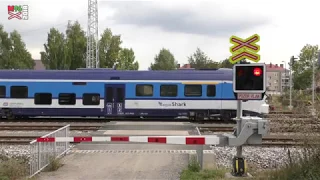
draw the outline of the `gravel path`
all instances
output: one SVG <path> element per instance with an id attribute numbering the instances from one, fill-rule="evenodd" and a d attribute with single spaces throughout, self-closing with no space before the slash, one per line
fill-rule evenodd
<path id="1" fill-rule="evenodd" d="M 291 148 L 269 147 L 243 147 L 243 156 L 246 158 L 247 162 L 258 168 L 265 169 L 274 168 L 278 168 L 282 166 L 287 162 L 288 162 L 288 157 L 287 153 L 289 148 L 291 153 L 296 155 L 301 152 L 301 148 Z M 218 166 L 228 167 L 232 167 L 232 159 L 235 154 L 236 156 L 236 148 L 234 147 L 212 147 L 213 151 L 215 151 Z"/>

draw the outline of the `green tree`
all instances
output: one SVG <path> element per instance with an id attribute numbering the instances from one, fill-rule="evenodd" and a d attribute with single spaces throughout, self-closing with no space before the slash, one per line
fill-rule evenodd
<path id="1" fill-rule="evenodd" d="M 217 68 L 219 67 L 219 63 L 217 62 L 212 61 L 200 48 L 197 48 L 196 52 L 192 54 L 192 55 L 188 57 L 188 61 L 191 66 L 191 68 L 200 69 Z"/>
<path id="2" fill-rule="evenodd" d="M 122 42 L 121 40 L 121 36 L 119 35 L 113 35 L 111 29 L 105 29 L 103 33 L 99 42 L 99 55 L 100 67 L 103 68 L 112 68 L 115 63 L 118 62 L 120 54 L 121 48 L 120 46 Z"/>
<path id="3" fill-rule="evenodd" d="M 12 67 L 10 63 L 12 63 L 12 61 L 10 61 L 10 53 L 12 48 L 12 43 L 9 37 L 9 35 L 5 30 L 4 32 L 4 28 L 1 24 L 0 26 L 0 68 L 3 69 L 12 69 Z"/>
<path id="4" fill-rule="evenodd" d="M 31 55 L 27 50 L 25 44 L 22 40 L 21 36 L 15 29 L 14 31 L 10 33 L 10 37 L 12 44 L 12 48 L 10 56 L 10 68 L 19 69 L 33 69 L 35 65 L 35 63 Z"/>
<path id="5" fill-rule="evenodd" d="M 150 67 L 152 71 L 153 70 L 173 70 L 177 68 L 177 62 L 175 60 L 174 56 L 168 49 L 162 48 L 159 53 L 159 54 L 156 55 L 154 59 L 154 63 L 151 63 Z"/>
<path id="6" fill-rule="evenodd" d="M 310 88 L 312 83 L 312 62 L 315 62 L 318 56 L 318 45 L 314 45 L 306 44 L 301 50 L 299 56 L 299 60 L 295 62 L 292 66 L 292 70 L 294 71 L 293 76 L 293 88 L 296 89 L 303 89 Z"/>
<path id="7" fill-rule="evenodd" d="M 226 59 L 221 61 L 219 65 L 219 68 L 233 68 L 233 64 L 231 64 L 228 58 Z"/>
<path id="8" fill-rule="evenodd" d="M 131 49 L 123 48 L 120 52 L 119 61 L 118 59 L 117 69 L 124 70 L 138 70 L 139 68 L 139 63 L 137 62 L 135 62 L 135 58 L 134 51 L 130 48 Z"/>
<path id="9" fill-rule="evenodd" d="M 60 70 L 65 69 L 69 69 L 69 65 L 66 59 L 66 53 L 65 48 L 66 42 L 65 44 L 64 34 L 60 32 L 56 29 L 55 28 L 51 28 L 49 34 L 48 32 L 47 42 L 44 46 L 45 51 L 40 52 L 42 62 L 46 68 L 47 69 L 55 69 Z"/>
<path id="10" fill-rule="evenodd" d="M 86 37 L 85 33 L 82 29 L 81 26 L 77 20 L 74 24 L 73 24 L 69 22 L 67 27 L 66 34 L 66 47 L 65 51 L 66 55 L 66 61 L 68 69 L 74 70 L 75 69 L 80 68 L 84 68 L 85 67 L 86 49 Z"/>
<path id="11" fill-rule="evenodd" d="M 25 44 L 22 40 L 21 35 L 16 31 L 11 32 L 9 38 L 9 35 L 4 29 L 2 25 L 0 25 L 0 68 L 3 69 L 33 69 L 34 67 L 34 62 L 32 58 L 30 53 L 27 50 Z"/>

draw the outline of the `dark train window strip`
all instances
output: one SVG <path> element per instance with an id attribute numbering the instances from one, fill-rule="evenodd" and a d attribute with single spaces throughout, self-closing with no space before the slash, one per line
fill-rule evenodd
<path id="1" fill-rule="evenodd" d="M 139 84 L 141 85 L 136 85 L 136 96 L 153 96 L 153 85 L 143 84 Z"/>
<path id="2" fill-rule="evenodd" d="M 197 97 L 202 96 L 202 85 L 185 85 L 184 91 L 184 95 L 188 97 Z"/>
<path id="3" fill-rule="evenodd" d="M 5 98 L 6 96 L 6 86 L 0 86 L 0 98 Z"/>
<path id="4" fill-rule="evenodd" d="M 176 85 L 161 85 L 160 88 L 160 96 L 163 97 L 176 97 L 177 95 L 178 90 L 178 86 Z"/>
<path id="5" fill-rule="evenodd" d="M 59 105 L 75 105 L 76 103 L 76 94 L 74 93 L 60 93 L 59 96 Z"/>
<path id="6" fill-rule="evenodd" d="M 210 97 L 215 97 L 216 95 L 216 86 L 214 85 L 208 85 L 207 88 L 207 96 Z"/>
<path id="7" fill-rule="evenodd" d="M 83 105 L 99 105 L 100 103 L 100 94 L 96 93 L 88 94 L 90 93 L 84 93 L 83 96 Z"/>
<path id="8" fill-rule="evenodd" d="M 13 98 L 28 98 L 28 87 L 26 86 L 11 86 L 10 93 L 10 97 Z"/>
<path id="9" fill-rule="evenodd" d="M 76 85 L 86 85 L 88 83 L 84 82 L 74 82 L 71 84 Z"/>
<path id="10" fill-rule="evenodd" d="M 34 102 L 37 105 L 51 105 L 52 103 L 52 94 L 50 93 L 35 93 Z"/>

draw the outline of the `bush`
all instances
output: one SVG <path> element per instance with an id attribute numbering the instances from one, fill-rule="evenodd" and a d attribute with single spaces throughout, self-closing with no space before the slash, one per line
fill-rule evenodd
<path id="1" fill-rule="evenodd" d="M 61 163 L 59 158 L 50 157 L 50 161 L 49 165 L 45 168 L 45 171 L 49 172 L 51 171 L 55 171 L 57 170 L 62 166 L 64 165 Z"/>
<path id="2" fill-rule="evenodd" d="M 258 179 L 279 180 L 312 180 L 316 180 L 320 179 L 320 153 L 319 148 L 313 149 L 315 148 L 310 148 L 308 149 L 306 148 L 296 157 L 294 159 L 288 150 L 289 163 L 284 167 L 280 169 L 271 171 L 265 174 Z"/>
<path id="3" fill-rule="evenodd" d="M 1 161 L 0 164 L 0 180 L 13 180 L 21 178 L 27 175 L 28 171 L 27 165 L 23 160 L 19 159 L 8 158 L 6 159 Z"/>

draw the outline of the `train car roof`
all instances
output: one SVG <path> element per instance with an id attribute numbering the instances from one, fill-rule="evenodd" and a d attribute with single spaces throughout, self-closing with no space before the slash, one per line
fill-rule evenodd
<path id="1" fill-rule="evenodd" d="M 87 70 L 0 70 L 0 79 L 49 79 L 53 80 L 57 79 L 66 80 L 118 80 L 228 80 L 232 81 L 232 69 L 205 70 L 184 70 L 162 71 L 136 71 L 114 70 L 109 70 L 99 69 L 95 70 L 89 69 Z"/>

